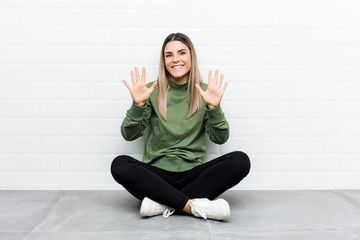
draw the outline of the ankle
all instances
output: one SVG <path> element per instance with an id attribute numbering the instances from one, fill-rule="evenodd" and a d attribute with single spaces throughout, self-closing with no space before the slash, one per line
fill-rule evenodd
<path id="1" fill-rule="evenodd" d="M 192 214 L 190 203 L 192 202 L 192 200 L 188 200 L 188 201 L 183 209 L 183 211 L 189 214 Z"/>

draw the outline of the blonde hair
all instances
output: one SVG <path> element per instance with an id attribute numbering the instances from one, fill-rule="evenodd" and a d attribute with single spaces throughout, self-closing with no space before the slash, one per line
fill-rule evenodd
<path id="1" fill-rule="evenodd" d="M 189 73 L 188 85 L 187 92 L 187 101 L 189 105 L 189 113 L 187 118 L 190 118 L 196 111 L 200 110 L 203 106 L 203 101 L 201 96 L 197 89 L 196 90 L 195 83 L 202 87 L 202 81 L 200 73 L 198 66 L 197 57 L 194 46 L 189 37 L 184 34 L 180 33 L 171 33 L 164 41 L 161 50 L 160 56 L 159 73 L 157 81 L 158 81 L 158 88 L 157 105 L 160 113 L 163 119 L 167 121 L 167 94 L 170 86 L 168 77 L 170 75 L 167 70 L 165 64 L 165 60 L 164 55 L 165 47 L 168 42 L 175 41 L 179 41 L 185 44 L 189 49 L 191 53 L 191 67 Z"/>

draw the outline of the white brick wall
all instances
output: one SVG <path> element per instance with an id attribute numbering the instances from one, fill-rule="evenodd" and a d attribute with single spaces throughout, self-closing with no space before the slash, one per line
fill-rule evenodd
<path id="1" fill-rule="evenodd" d="M 0 189 L 122 189 L 111 177 L 109 170 L 112 159 L 119 154 L 129 154 L 140 159 L 145 139 L 139 139 L 133 142 L 125 142 L 120 135 L 120 123 L 132 101 L 121 79 L 129 79 L 129 72 L 135 65 L 147 67 L 147 81 L 153 81 L 157 76 L 160 48 L 165 37 L 172 32 L 183 32 L 190 36 L 197 48 L 200 67 L 205 81 L 209 69 L 220 68 L 229 84 L 222 105 L 231 126 L 231 137 L 225 145 L 208 144 L 207 160 L 233 150 L 241 150 L 248 153 L 252 161 L 252 173 L 235 189 L 307 189 L 360 188 L 360 3 L 356 0 L 226 0 L 184 0 L 180 2 L 161 0 L 153 1 L 106 0 L 0 0 Z"/>

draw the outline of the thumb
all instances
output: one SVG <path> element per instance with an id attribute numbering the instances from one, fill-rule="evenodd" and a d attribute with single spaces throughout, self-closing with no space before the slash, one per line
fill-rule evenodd
<path id="1" fill-rule="evenodd" d="M 131 88 L 129 84 L 128 84 L 126 80 L 123 80 L 123 82 L 128 89 L 129 91 Z"/>
<path id="2" fill-rule="evenodd" d="M 151 92 L 153 92 L 157 85 L 157 81 L 155 81 L 150 88 Z"/>
<path id="3" fill-rule="evenodd" d="M 198 90 L 201 96 L 203 96 L 204 92 L 205 93 L 198 84 L 195 84 L 195 86 Z"/>

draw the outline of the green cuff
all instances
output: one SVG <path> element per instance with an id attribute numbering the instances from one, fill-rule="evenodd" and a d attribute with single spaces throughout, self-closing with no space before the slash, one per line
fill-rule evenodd
<path id="1" fill-rule="evenodd" d="M 147 104 L 143 107 L 138 106 L 134 103 L 133 102 L 130 108 L 127 112 L 127 115 L 130 119 L 135 120 L 141 121 L 143 118 L 143 114 L 147 106 Z"/>
<path id="2" fill-rule="evenodd" d="M 210 122 L 215 124 L 223 121 L 225 117 L 224 118 L 224 114 L 219 103 L 219 105 L 212 109 L 208 109 L 207 106 L 205 107 L 207 115 L 208 115 L 208 119 Z"/>

